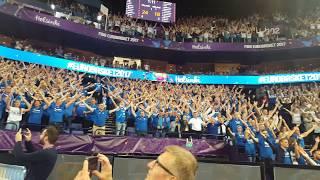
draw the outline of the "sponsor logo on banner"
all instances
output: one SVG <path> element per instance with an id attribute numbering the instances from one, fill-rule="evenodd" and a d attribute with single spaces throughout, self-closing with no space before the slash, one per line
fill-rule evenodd
<path id="1" fill-rule="evenodd" d="M 67 69 L 72 70 L 95 74 L 109 76 L 113 77 L 130 78 L 132 73 L 131 71 L 122 70 L 109 68 L 105 68 L 92 65 L 81 63 L 73 62 L 69 62 L 67 65 Z"/>
<path id="2" fill-rule="evenodd" d="M 271 48 L 284 47 L 286 46 L 286 42 L 279 42 L 277 43 L 261 44 L 260 44 L 244 45 L 244 48 L 249 49 L 260 49 Z"/>
<path id="3" fill-rule="evenodd" d="M 196 84 L 201 82 L 200 79 L 200 77 L 196 76 L 189 77 L 187 76 L 176 76 L 175 78 L 175 82 L 178 83 L 196 83 Z"/>
<path id="4" fill-rule="evenodd" d="M 98 36 L 99 36 L 115 40 L 125 41 L 128 42 L 132 42 L 136 43 L 139 42 L 139 39 L 135 38 L 128 37 L 116 35 L 109 34 L 102 32 L 98 32 Z"/>
<path id="5" fill-rule="evenodd" d="M 195 45 L 193 44 L 191 48 L 193 49 L 200 50 L 211 50 L 211 46 L 207 44 L 205 45 L 199 44 Z"/>
<path id="6" fill-rule="evenodd" d="M 263 76 L 259 77 L 258 82 L 258 84 L 265 84 L 282 83 L 298 82 L 302 82 L 319 81 L 320 79 L 320 74 L 290 74 L 288 75 L 277 75 Z"/>
<path id="7" fill-rule="evenodd" d="M 36 21 L 50 25 L 59 27 L 61 26 L 60 22 L 56 19 L 51 19 L 47 17 L 43 16 L 43 17 L 40 15 L 36 15 L 35 18 Z"/>

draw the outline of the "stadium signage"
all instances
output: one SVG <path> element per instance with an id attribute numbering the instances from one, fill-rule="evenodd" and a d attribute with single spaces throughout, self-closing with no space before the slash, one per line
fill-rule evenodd
<path id="1" fill-rule="evenodd" d="M 262 44 L 248 45 L 244 45 L 244 48 L 249 49 L 262 49 L 271 48 L 284 47 L 286 46 L 286 42 L 279 42 L 277 43 Z"/>
<path id="2" fill-rule="evenodd" d="M 211 50 L 211 46 L 207 44 L 195 44 L 197 45 L 192 45 L 192 49 L 203 50 Z"/>
<path id="3" fill-rule="evenodd" d="M 180 83 L 185 83 L 200 84 L 201 82 L 200 77 L 196 76 L 190 76 L 192 77 L 186 76 L 178 76 L 178 74 L 175 78 L 175 81 L 173 82 Z"/>
<path id="4" fill-rule="evenodd" d="M 320 72 L 307 73 L 291 74 L 268 75 L 260 76 L 232 76 L 210 75 L 178 75 L 174 74 L 158 73 L 150 71 L 134 70 L 129 70 L 113 68 L 109 68 L 80 62 L 63 59 L 54 57 L 37 54 L 33 53 L 0 46 L 0 56 L 10 59 L 48 66 L 58 68 L 65 69 L 99 75 L 104 76 L 123 78 L 156 81 L 164 81 L 172 83 L 191 84 L 232 84 L 255 85 L 272 84 L 291 83 L 314 82 L 320 82 Z"/>
<path id="5" fill-rule="evenodd" d="M 100 36 L 111 39 L 116 40 L 131 42 L 135 42 L 133 43 L 139 42 L 139 39 L 135 38 L 128 37 L 116 35 L 110 34 L 104 33 L 106 32 L 98 32 L 98 36 Z"/>
<path id="6" fill-rule="evenodd" d="M 305 82 L 320 81 L 320 73 L 305 73 L 303 74 L 296 74 L 278 75 L 260 76 L 258 81 L 260 85 L 261 84 L 271 84 L 284 83 L 288 83 Z"/>
<path id="7" fill-rule="evenodd" d="M 105 68 L 87 64 L 83 63 L 75 62 L 69 62 L 67 65 L 67 69 L 71 70 L 84 72 L 88 73 L 101 75 L 113 77 L 117 77 L 130 78 L 132 72 L 131 71 L 115 69 L 111 68 Z"/>
<path id="8" fill-rule="evenodd" d="M 35 18 L 36 21 L 50 25 L 59 27 L 61 26 L 60 22 L 56 19 L 53 19 L 46 17 L 38 15 L 36 15 Z"/>

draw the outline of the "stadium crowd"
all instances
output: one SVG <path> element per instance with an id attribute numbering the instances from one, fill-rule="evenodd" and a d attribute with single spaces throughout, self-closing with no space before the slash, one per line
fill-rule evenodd
<path id="1" fill-rule="evenodd" d="M 45 43 L 28 39 L 23 39 L 7 36 L 0 33 L 0 43 L 2 45 L 20 50 L 36 53 L 62 58 L 78 61 L 105 67 L 109 67 L 127 69 L 139 69 L 141 68 L 148 71 L 159 71 L 151 68 L 152 64 L 146 63 L 142 60 L 141 66 L 139 66 L 135 63 L 117 63 L 113 57 L 107 57 L 91 53 L 91 52 L 82 51 L 80 52 L 76 50 L 54 44 Z M 320 69 L 317 63 L 308 61 L 310 63 L 294 63 L 289 66 L 280 64 L 273 66 L 274 65 L 269 65 L 262 67 L 255 65 L 246 66 L 242 67 L 234 68 L 231 71 L 222 73 L 211 71 L 207 71 L 199 69 L 192 69 L 194 68 L 179 70 L 182 66 L 176 68 L 176 72 L 169 72 L 165 70 L 160 71 L 161 72 L 168 73 L 195 74 L 199 75 L 203 74 L 210 75 L 249 75 L 291 73 L 314 72 L 318 72 Z"/>
<path id="2" fill-rule="evenodd" d="M 23 122 L 32 130 L 40 130 L 41 125 L 54 124 L 62 129 L 69 129 L 72 123 L 81 123 L 85 134 L 90 127 L 94 135 L 104 135 L 105 124 L 111 114 L 115 112 L 116 135 L 125 135 L 127 126 L 135 128 L 135 133 L 139 136 L 146 136 L 150 133 L 157 137 L 164 137 L 173 133 L 178 137 L 192 136 L 199 139 L 204 134 L 220 137 L 231 137 L 231 141 L 238 150 L 246 153 L 251 161 L 255 161 L 257 151 L 259 151 L 259 160 L 275 160 L 287 164 L 299 163 L 317 165 L 320 159 L 320 150 L 318 149 L 320 129 L 319 87 L 317 83 L 283 86 L 267 86 L 254 90 L 245 89 L 239 86 L 209 85 L 171 84 L 164 82 L 157 82 L 130 80 L 118 78 L 110 79 L 106 77 L 92 76 L 62 69 L 56 69 L 33 64 L 26 64 L 18 61 L 2 60 L 0 64 L 1 78 L 1 88 L 0 115 L 5 129 L 17 130 Z M 314 144 L 309 154 L 304 149 Z M 309 158 L 313 155 L 314 159 Z"/>
<path id="3" fill-rule="evenodd" d="M 195 17 L 179 18 L 174 24 L 165 24 L 130 18 L 125 15 L 113 13 L 106 17 L 101 17 L 104 15 L 99 12 L 99 9 L 88 6 L 75 1 L 65 0 L 54 0 L 49 2 L 63 9 L 67 12 L 68 16 L 63 17 L 78 23 L 89 24 L 98 28 L 104 29 L 110 32 L 120 33 L 129 36 L 139 37 L 156 38 L 180 42 L 204 42 L 208 43 L 213 42 L 254 42 L 258 43 L 265 42 L 273 42 L 282 39 L 302 38 L 307 39 L 319 34 L 320 30 L 319 11 L 319 7 L 315 7 L 314 9 L 291 18 L 287 14 L 275 13 L 270 16 L 265 16 L 257 14 L 247 17 L 234 19 L 223 17 Z M 80 20 L 72 17 L 81 17 Z M 98 16 L 102 18 L 98 20 Z"/>

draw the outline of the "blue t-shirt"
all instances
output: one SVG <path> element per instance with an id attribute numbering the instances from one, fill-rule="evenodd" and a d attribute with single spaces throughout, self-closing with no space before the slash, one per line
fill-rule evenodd
<path id="1" fill-rule="evenodd" d="M 292 162 L 290 154 L 287 150 L 284 154 L 284 157 L 283 155 L 282 160 L 283 164 L 292 165 Z"/>
<path id="2" fill-rule="evenodd" d="M 255 156 L 256 154 L 256 150 L 254 141 L 251 139 L 247 139 L 245 142 L 245 151 L 248 156 Z"/>
<path id="3" fill-rule="evenodd" d="M 44 112 L 44 110 L 42 106 L 37 107 L 33 106 L 30 110 L 28 119 L 28 123 L 39 124 L 41 124 L 41 120 Z"/>
<path id="4" fill-rule="evenodd" d="M 126 109 L 124 108 L 120 108 L 120 109 L 116 111 L 116 122 L 119 123 L 124 123 L 126 120 Z"/>
<path id="5" fill-rule="evenodd" d="M 93 121 L 94 125 L 99 126 L 105 126 L 105 123 L 106 121 L 109 117 L 109 111 L 107 110 L 101 111 L 97 109 L 95 109 L 93 113 L 94 116 Z"/>
<path id="6" fill-rule="evenodd" d="M 164 117 L 164 122 L 163 120 L 164 127 L 170 129 L 170 124 L 171 126 L 170 121 L 170 117 Z"/>
<path id="7" fill-rule="evenodd" d="M 4 100 L 2 98 L 0 101 L 0 121 L 2 118 L 3 114 L 6 107 L 6 104 Z"/>
<path id="8" fill-rule="evenodd" d="M 72 117 L 73 113 L 73 110 L 75 106 L 75 103 L 70 104 L 72 105 L 68 105 L 70 106 L 66 108 L 65 112 L 65 116 L 68 117 Z"/>
<path id="9" fill-rule="evenodd" d="M 83 96 L 87 96 L 88 94 L 87 90 L 82 90 L 80 94 Z"/>
<path id="10" fill-rule="evenodd" d="M 103 85 L 100 83 L 95 83 L 95 91 L 97 92 L 101 92 L 102 90 Z"/>
<path id="11" fill-rule="evenodd" d="M 162 117 L 158 117 L 159 116 L 157 116 L 156 120 L 157 118 L 156 125 L 157 129 L 159 127 L 161 129 L 165 128 L 164 127 L 164 118 Z"/>
<path id="12" fill-rule="evenodd" d="M 244 128 L 244 126 L 242 122 L 238 119 L 231 119 L 229 122 L 229 126 L 232 132 L 235 133 L 237 132 L 237 128 L 239 125 L 242 126 L 243 130 Z"/>
<path id="13" fill-rule="evenodd" d="M 259 143 L 258 141 L 258 146 L 260 154 L 260 159 L 273 159 L 273 151 L 270 145 L 263 137 L 260 133 L 257 136 Z"/>
<path id="14" fill-rule="evenodd" d="M 87 119 L 91 121 L 94 121 L 95 115 L 94 113 L 90 113 L 87 115 Z M 90 108 L 93 108 L 95 111 L 97 109 L 97 105 L 95 104 L 90 106 L 92 107 Z"/>
<path id="15" fill-rule="evenodd" d="M 221 123 L 216 121 L 217 122 L 211 123 L 210 122 L 207 126 L 207 128 L 208 134 L 215 135 L 220 135 L 218 133 Z"/>
<path id="16" fill-rule="evenodd" d="M 82 103 L 79 103 L 76 108 L 76 112 L 75 112 L 77 117 L 85 117 L 85 116 L 84 112 L 87 111 L 87 107 Z"/>
<path id="17" fill-rule="evenodd" d="M 241 134 L 237 133 L 235 135 L 236 145 L 239 147 L 245 147 L 245 140 L 246 142 L 244 135 L 245 134 Z"/>
<path id="18" fill-rule="evenodd" d="M 136 131 L 145 132 L 149 131 L 148 130 L 148 117 L 144 116 L 146 117 L 137 116 L 136 119 L 136 124 L 135 122 L 136 126 Z"/>
<path id="19" fill-rule="evenodd" d="M 64 103 L 63 103 L 59 106 L 56 105 L 56 103 L 52 103 L 49 108 L 48 115 L 49 113 L 49 122 L 58 123 L 62 123 L 63 121 L 63 117 L 65 113 L 66 108 Z"/>
<path id="20" fill-rule="evenodd" d="M 160 123 L 162 127 L 162 123 L 163 122 L 158 122 L 161 120 L 159 119 L 158 114 L 152 114 L 151 118 L 152 122 L 152 127 L 157 128 L 158 124 L 159 123 Z M 163 121 L 162 118 L 161 121 Z"/>

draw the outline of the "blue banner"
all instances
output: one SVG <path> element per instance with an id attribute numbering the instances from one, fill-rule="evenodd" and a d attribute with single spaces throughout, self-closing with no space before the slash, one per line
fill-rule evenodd
<path id="1" fill-rule="evenodd" d="M 320 82 L 320 72 L 289 74 L 270 75 L 256 76 L 231 76 L 209 75 L 181 75 L 161 73 L 154 72 L 150 71 L 136 70 L 132 70 L 113 68 L 109 68 L 80 62 L 33 53 L 0 46 L 0 56 L 10 59 L 15 60 L 48 66 L 58 68 L 71 70 L 104 76 L 113 77 L 123 78 L 144 80 L 166 82 L 184 84 L 224 84 L 247 85 L 279 84 L 284 83 Z"/>

